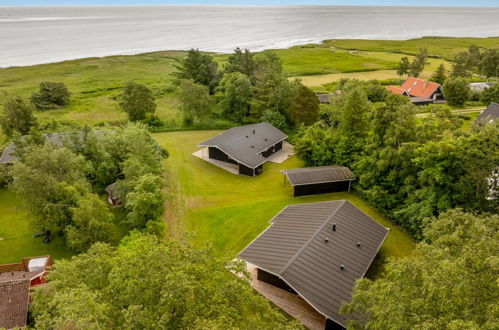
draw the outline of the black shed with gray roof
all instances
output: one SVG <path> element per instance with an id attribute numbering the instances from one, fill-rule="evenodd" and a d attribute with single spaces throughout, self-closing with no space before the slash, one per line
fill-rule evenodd
<path id="1" fill-rule="evenodd" d="M 296 293 L 326 318 L 326 328 L 344 327 L 347 316 L 338 314 L 342 304 L 351 300 L 356 280 L 364 277 L 390 230 L 384 227 L 347 200 L 324 202 L 292 205 L 288 206 L 271 220 L 271 225 L 239 254 L 242 259 L 258 268 L 258 279 L 287 290 Z"/>
<path id="2" fill-rule="evenodd" d="M 204 147 L 208 148 L 209 158 L 239 165 L 239 174 L 254 176 L 260 174 L 263 170 L 263 165 L 271 155 L 282 149 L 283 142 L 288 136 L 284 133 L 269 123 L 262 123 L 235 127 L 223 132 L 217 136 L 198 144 L 199 147 Z"/>
<path id="3" fill-rule="evenodd" d="M 293 187 L 295 197 L 309 195 L 326 193 L 344 191 L 350 191 L 352 181 L 356 178 L 348 167 L 333 165 L 335 166 L 330 166 L 314 167 L 294 169 L 284 170 L 281 171 L 285 176 Z"/>

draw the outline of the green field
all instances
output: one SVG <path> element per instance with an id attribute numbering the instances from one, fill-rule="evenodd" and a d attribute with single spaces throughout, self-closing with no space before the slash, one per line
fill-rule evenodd
<path id="1" fill-rule="evenodd" d="M 466 49 L 471 45 L 475 45 L 486 48 L 499 48 L 499 37 L 489 38 L 461 38 L 439 37 L 425 37 L 416 39 L 404 40 L 361 40 L 357 39 L 331 40 L 325 41 L 324 45 L 341 49 L 350 49 L 381 52 L 400 53 L 414 55 L 418 53 L 421 48 L 426 48 L 431 56 L 441 57 L 451 61 L 457 53 Z"/>
<path id="2" fill-rule="evenodd" d="M 197 150 L 196 143 L 217 134 L 217 131 L 185 131 L 155 134 L 157 141 L 169 151 L 170 156 L 165 162 L 169 184 L 167 189 L 170 196 L 166 218 L 170 233 L 179 234 L 186 230 L 194 233 L 193 241 L 200 247 L 211 244 L 217 253 L 235 255 L 268 226 L 270 219 L 288 204 L 344 199 L 349 200 L 386 227 L 391 227 L 391 232 L 381 250 L 379 263 L 385 256 L 401 257 L 410 254 L 415 244 L 399 227 L 395 226 L 352 193 L 337 193 L 305 197 L 293 198 L 290 186 L 283 186 L 283 177 L 279 170 L 287 168 L 301 167 L 305 164 L 294 156 L 282 164 L 266 163 L 263 174 L 257 177 L 246 177 L 229 173 L 193 156 L 192 152 Z"/>
<path id="3" fill-rule="evenodd" d="M 54 235 L 51 244 L 42 244 L 43 237 L 33 238 L 33 235 L 37 230 L 31 227 L 30 214 L 23 208 L 21 200 L 9 191 L 2 189 L 0 191 L 0 264 L 20 262 L 23 257 L 39 256 L 48 254 L 55 258 L 65 258 L 74 254 L 67 249 L 62 238 Z"/>

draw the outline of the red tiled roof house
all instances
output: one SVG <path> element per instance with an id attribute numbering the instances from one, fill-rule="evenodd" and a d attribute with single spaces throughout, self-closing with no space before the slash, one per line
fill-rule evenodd
<path id="1" fill-rule="evenodd" d="M 401 95 L 405 95 L 411 98 L 411 102 L 416 104 L 420 104 L 424 103 L 427 104 L 444 99 L 441 85 L 440 84 L 412 77 L 410 77 L 399 87 L 391 86 L 387 87 L 390 92 Z"/>

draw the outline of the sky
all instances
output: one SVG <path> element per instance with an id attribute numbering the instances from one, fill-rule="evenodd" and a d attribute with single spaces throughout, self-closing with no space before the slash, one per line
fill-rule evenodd
<path id="1" fill-rule="evenodd" d="M 168 4 L 209 4 L 232 5 L 366 5 L 405 6 L 409 5 L 428 6 L 466 6 L 475 7 L 479 6 L 486 7 L 499 7 L 499 0 L 419 0 L 415 2 L 399 0 L 306 0 L 213 0 L 188 0 L 184 1 L 180 0 L 0 0 L 0 6 L 38 6 L 61 5 L 125 5 Z"/>

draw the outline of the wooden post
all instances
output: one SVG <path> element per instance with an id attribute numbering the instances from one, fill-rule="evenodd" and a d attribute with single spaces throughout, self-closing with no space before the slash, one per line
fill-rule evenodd
<path id="1" fill-rule="evenodd" d="M 351 182 L 351 180 L 349 180 L 348 191 L 349 192 L 350 192 Z"/>

